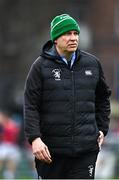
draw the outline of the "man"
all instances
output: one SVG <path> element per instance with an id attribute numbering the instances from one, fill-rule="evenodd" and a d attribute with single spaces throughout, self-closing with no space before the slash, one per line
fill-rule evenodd
<path id="1" fill-rule="evenodd" d="M 94 56 L 78 49 L 80 28 L 77 22 L 70 16 L 65 13 L 54 18 L 51 23 L 51 40 L 44 45 L 41 56 L 34 62 L 28 75 L 25 88 L 25 103 L 24 107 L 25 123 L 25 130 L 27 138 L 32 145 L 33 154 L 35 155 L 35 160 L 37 172 L 39 177 L 51 179 L 94 179 L 95 164 L 99 150 L 101 147 L 104 137 L 107 133 L 109 124 L 110 106 L 109 98 L 111 93 L 105 81 L 102 69 L 99 60 Z"/>

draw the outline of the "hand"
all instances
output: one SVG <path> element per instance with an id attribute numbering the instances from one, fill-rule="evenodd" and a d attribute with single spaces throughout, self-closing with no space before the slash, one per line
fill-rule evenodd
<path id="1" fill-rule="evenodd" d="M 102 131 L 99 131 L 100 134 L 98 138 L 99 149 L 101 150 L 101 147 L 104 141 L 104 135 Z"/>
<path id="2" fill-rule="evenodd" d="M 32 147 L 33 153 L 37 159 L 38 159 L 42 161 L 47 163 L 51 163 L 52 162 L 50 153 L 47 146 L 44 144 L 40 137 L 38 138 L 36 138 L 32 143 Z"/>

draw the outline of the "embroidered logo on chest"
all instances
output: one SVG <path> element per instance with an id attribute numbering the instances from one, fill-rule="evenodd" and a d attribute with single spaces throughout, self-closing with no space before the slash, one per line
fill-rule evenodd
<path id="1" fill-rule="evenodd" d="M 55 79 L 55 80 L 59 81 L 57 80 L 61 80 L 61 69 L 53 69 L 52 72 Z"/>
<path id="2" fill-rule="evenodd" d="M 85 70 L 85 75 L 90 76 L 92 76 L 92 71 L 90 70 Z"/>

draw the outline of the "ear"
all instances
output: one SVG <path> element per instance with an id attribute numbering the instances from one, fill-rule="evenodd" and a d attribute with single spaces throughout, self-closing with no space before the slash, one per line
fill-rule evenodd
<path id="1" fill-rule="evenodd" d="M 54 40 L 54 43 L 57 44 L 57 40 Z"/>

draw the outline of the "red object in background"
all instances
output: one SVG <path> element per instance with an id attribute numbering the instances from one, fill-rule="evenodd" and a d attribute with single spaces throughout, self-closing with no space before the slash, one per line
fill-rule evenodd
<path id="1" fill-rule="evenodd" d="M 14 120 L 9 119 L 5 125 L 4 124 L 2 135 L 2 141 L 8 143 L 16 144 L 17 142 L 17 141 L 19 134 L 19 127 L 16 122 L 12 121 Z"/>

